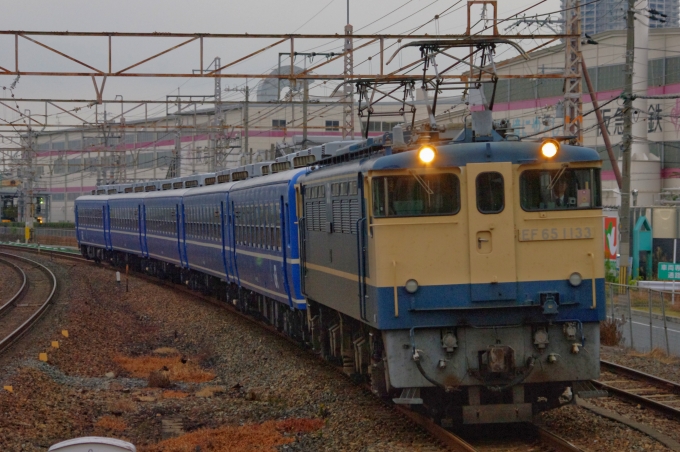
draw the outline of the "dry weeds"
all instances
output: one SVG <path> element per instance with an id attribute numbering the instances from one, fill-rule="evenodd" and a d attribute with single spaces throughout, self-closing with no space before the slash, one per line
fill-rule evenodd
<path id="1" fill-rule="evenodd" d="M 600 339 L 601 345 L 610 346 L 616 346 L 621 344 L 623 340 L 623 333 L 622 328 L 625 322 L 620 319 L 608 319 L 600 322 Z"/>
<path id="2" fill-rule="evenodd" d="M 147 378 L 152 372 L 167 368 L 168 375 L 171 381 L 180 381 L 198 383 L 208 382 L 215 378 L 215 374 L 204 370 L 195 364 L 196 360 L 191 360 L 184 364 L 177 356 L 164 357 L 158 356 L 144 356 L 138 357 L 116 356 L 113 360 L 128 372 L 134 377 L 139 378 Z"/>
<path id="3" fill-rule="evenodd" d="M 179 391 L 167 390 L 169 391 L 163 391 L 162 396 L 165 399 L 181 399 L 185 398 L 189 396 L 189 394 L 185 392 Z"/>
<path id="4" fill-rule="evenodd" d="M 287 435 L 293 435 L 297 433 L 307 433 L 318 430 L 324 426 L 324 422 L 319 419 L 289 419 L 280 421 L 268 421 L 261 424 L 250 424 L 242 426 L 225 426 L 215 429 L 203 429 L 183 435 L 179 437 L 163 441 L 152 446 L 138 448 L 140 452 L 194 452 L 198 450 L 205 452 L 227 451 L 234 452 L 257 451 L 274 451 L 276 447 L 293 442 L 295 437 Z"/>
<path id="5" fill-rule="evenodd" d="M 120 432 L 124 431 L 127 427 L 127 424 L 121 419 L 116 417 L 110 416 L 104 416 L 98 420 L 95 426 L 111 431 Z"/>
<path id="6" fill-rule="evenodd" d="M 642 357 L 655 360 L 664 364 L 676 364 L 680 363 L 679 359 L 673 356 L 669 356 L 666 352 L 659 348 L 655 348 L 651 351 L 646 353 L 639 352 L 631 349 L 628 353 L 629 356 L 638 357 Z"/>
<path id="7" fill-rule="evenodd" d="M 132 400 L 128 399 L 120 399 L 113 402 L 109 404 L 109 411 L 114 414 L 118 414 L 134 412 L 137 410 L 137 406 Z"/>

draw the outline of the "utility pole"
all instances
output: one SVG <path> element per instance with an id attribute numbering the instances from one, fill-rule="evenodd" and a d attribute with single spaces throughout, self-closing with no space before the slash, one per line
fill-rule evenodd
<path id="1" fill-rule="evenodd" d="M 250 163 L 252 163 L 252 153 L 249 147 L 249 88 L 246 82 L 246 86 L 244 91 L 245 95 L 245 99 L 243 111 L 243 120 L 244 128 L 243 132 L 244 136 L 242 139 L 243 146 L 242 149 L 242 156 L 246 153 L 250 156 Z"/>
<path id="2" fill-rule="evenodd" d="M 213 148 L 214 146 L 214 159 L 212 171 L 217 171 L 219 162 L 223 160 L 218 157 L 219 152 L 224 151 L 223 128 L 224 126 L 222 110 L 222 99 L 221 78 L 216 76 L 214 84 L 214 96 L 215 104 L 214 125 L 220 127 L 218 133 L 214 135 Z M 215 69 L 219 69 L 221 66 L 221 58 L 217 57 L 214 60 Z M 221 69 L 216 72 L 221 75 Z"/>
<path id="3" fill-rule="evenodd" d="M 31 127 L 29 127 L 24 148 L 24 160 L 25 166 L 23 174 L 23 213 L 25 224 L 25 242 L 29 243 L 34 225 L 33 218 L 34 207 L 33 202 L 33 178 L 34 174 L 33 157 L 33 133 Z M 68 196 L 65 192 L 64 197 Z M 30 123 L 30 115 L 29 117 L 29 125 Z"/>
<path id="4" fill-rule="evenodd" d="M 620 246 L 619 279 L 621 284 L 627 284 L 630 253 L 630 208 L 631 174 L 632 122 L 633 110 L 632 106 L 633 98 L 633 82 L 635 27 L 635 0 L 628 0 L 627 4 L 626 23 L 627 28 L 625 81 L 623 94 L 624 102 L 623 114 L 624 126 L 622 141 L 623 148 L 622 153 L 622 182 L 620 220 L 619 228 L 620 234 Z"/>

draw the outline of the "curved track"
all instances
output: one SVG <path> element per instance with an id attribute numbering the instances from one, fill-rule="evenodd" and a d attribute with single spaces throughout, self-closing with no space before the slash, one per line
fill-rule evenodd
<path id="1" fill-rule="evenodd" d="M 522 451 L 533 449 L 538 441 L 547 448 L 542 450 L 550 450 L 558 452 L 580 452 L 580 449 L 537 425 L 523 424 L 531 431 L 527 438 L 515 438 L 513 443 L 510 447 L 507 439 L 501 439 L 481 445 L 472 445 L 459 436 L 433 422 L 431 419 L 421 414 L 398 405 L 390 405 L 396 410 L 429 433 L 439 442 L 451 451 L 461 452 Z M 239 311 L 229 303 L 221 302 L 207 295 L 192 290 L 182 285 L 173 284 L 144 274 L 135 273 L 135 276 L 156 284 L 171 286 L 172 290 L 179 290 L 225 309 L 285 339 L 297 343 L 273 327 Z M 100 265 L 79 256 L 66 252 L 52 251 L 60 259 L 64 259 L 92 265 Z M 22 251 L 37 253 L 38 249 L 22 248 Z M 0 245 L 0 248 L 13 248 L 6 245 Z M 344 375 L 340 366 L 337 370 Z M 119 270 L 114 267 L 108 267 L 114 270 Z"/>
<path id="2" fill-rule="evenodd" d="M 602 375 L 600 380 L 593 381 L 595 385 L 610 392 L 618 397 L 628 400 L 634 403 L 649 407 L 680 419 L 680 384 L 613 363 L 601 360 Z"/>
<path id="3" fill-rule="evenodd" d="M 0 353 L 5 350 L 31 328 L 31 327 L 47 309 L 56 291 L 57 281 L 53 272 L 43 265 L 31 259 L 7 253 L 0 253 L 3 261 L 9 263 L 23 275 L 23 283 L 19 291 L 7 302 L 0 309 L 4 315 L 0 326 Z"/>

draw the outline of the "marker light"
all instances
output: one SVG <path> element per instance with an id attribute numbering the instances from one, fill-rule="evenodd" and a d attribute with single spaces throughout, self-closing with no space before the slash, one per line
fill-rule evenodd
<path id="1" fill-rule="evenodd" d="M 570 275 L 569 279 L 569 283 L 574 287 L 578 287 L 581 284 L 582 280 L 582 276 L 577 272 L 575 272 Z"/>
<path id="2" fill-rule="evenodd" d="M 559 144 L 556 140 L 548 139 L 543 142 L 541 146 L 541 151 L 544 156 L 548 158 L 554 157 L 557 153 L 559 149 Z"/>
<path id="3" fill-rule="evenodd" d="M 434 148 L 430 146 L 423 146 L 419 151 L 418 155 L 420 159 L 423 163 L 431 163 L 434 159 L 436 155 L 436 152 Z"/>
<path id="4" fill-rule="evenodd" d="M 408 293 L 412 294 L 416 292 L 418 290 L 419 286 L 416 280 L 412 279 L 409 279 L 405 284 L 405 289 Z"/>

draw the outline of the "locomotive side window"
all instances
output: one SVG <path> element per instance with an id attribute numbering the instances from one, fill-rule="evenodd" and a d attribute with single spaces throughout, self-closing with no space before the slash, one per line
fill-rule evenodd
<path id="1" fill-rule="evenodd" d="M 520 177 L 520 189 L 521 207 L 528 211 L 576 209 L 590 209 L 602 207 L 601 199 L 600 170 L 596 168 L 580 169 L 573 169 L 563 168 L 559 170 L 528 170 L 523 172 Z"/>
<path id="2" fill-rule="evenodd" d="M 477 207 L 479 211 L 484 214 L 496 214 L 502 212 L 504 208 L 504 183 L 503 176 L 497 172 L 485 172 L 478 175 L 476 179 L 476 187 Z"/>
<path id="3" fill-rule="evenodd" d="M 458 177 L 453 174 L 444 174 L 418 175 L 414 173 L 410 175 L 374 177 L 372 182 L 373 190 L 373 213 L 375 217 L 402 216 L 449 215 L 458 213 L 460 209 L 460 183 Z"/>

